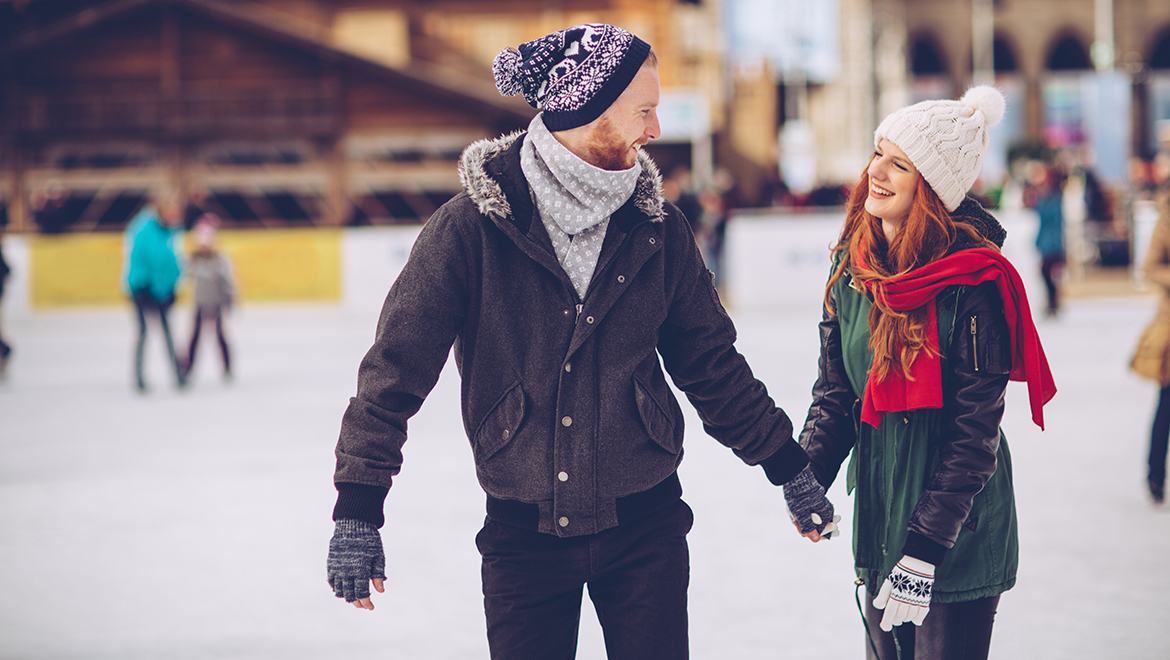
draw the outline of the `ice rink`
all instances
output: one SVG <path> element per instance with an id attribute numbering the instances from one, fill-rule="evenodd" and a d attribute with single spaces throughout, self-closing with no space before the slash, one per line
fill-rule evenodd
<path id="1" fill-rule="evenodd" d="M 132 311 L 128 308 L 7 313 L 3 329 L 17 352 L 0 390 L 0 657 L 6 660 L 327 659 L 343 658 L 486 659 L 475 535 L 485 512 L 458 410 L 458 378 L 451 363 L 411 426 L 405 466 L 388 499 L 384 535 L 388 564 L 387 594 L 375 595 L 376 611 L 359 611 L 334 598 L 323 577 L 333 500 L 332 453 L 342 413 L 355 388 L 357 365 L 372 339 L 378 307 L 368 295 L 333 305 L 244 305 L 230 319 L 236 379 L 222 383 L 214 344 L 205 336 L 192 386 L 180 393 L 164 370 L 156 333 L 146 352 L 151 391 L 143 396 L 131 388 Z M 1144 491 L 1144 456 L 1157 389 L 1126 371 L 1130 350 L 1153 311 L 1153 297 L 1071 299 L 1060 319 L 1037 321 L 1060 392 L 1045 411 L 1048 428 L 1043 434 L 1030 422 L 1024 384 L 1012 383 L 1004 426 L 1012 449 L 1019 509 L 1021 557 L 1018 585 L 1003 596 L 993 639 L 993 659 L 1170 659 L 1170 507 L 1153 507 Z M 686 499 L 697 515 L 692 535 L 691 646 L 693 658 L 862 658 L 864 636 L 855 601 L 850 544 L 852 506 L 840 479 L 829 495 L 843 515 L 846 539 L 813 545 L 792 531 L 779 489 L 705 435 L 692 412 L 681 473 Z M 815 374 L 819 297 L 836 222 L 742 218 L 729 232 L 729 306 L 740 332 L 739 349 L 799 427 Z M 1033 308 L 1041 307 L 1029 224 L 1011 224 L 1007 250 L 1029 283 Z M 346 256 L 348 278 L 386 272 L 390 254 L 353 248 Z M 586 600 L 578 658 L 604 659 L 600 633 Z M 184 308 L 172 318 L 178 341 L 189 336 L 189 313 Z M 389 284 L 384 273 L 363 284 L 381 294 Z"/>

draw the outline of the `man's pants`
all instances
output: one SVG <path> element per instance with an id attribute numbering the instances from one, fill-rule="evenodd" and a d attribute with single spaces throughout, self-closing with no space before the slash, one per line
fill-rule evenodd
<path id="1" fill-rule="evenodd" d="M 588 589 L 602 627 L 609 660 L 685 660 L 688 656 L 687 590 L 689 581 L 689 554 L 686 538 L 694 520 L 691 509 L 681 500 L 638 520 L 588 536 L 565 538 L 529 531 L 488 520 L 476 539 L 481 556 L 488 638 L 492 660 L 570 660 L 575 657 L 584 584 Z"/>
<path id="2" fill-rule="evenodd" d="M 993 624 L 1000 596 L 995 596 L 971 601 L 951 603 L 933 603 L 921 627 L 906 623 L 894 627 L 892 633 L 880 630 L 880 622 L 884 612 L 873 607 L 874 594 L 866 591 L 866 620 L 872 640 L 878 651 L 878 655 L 874 655 L 869 639 L 866 640 L 866 660 L 987 660 Z M 898 647 L 893 639 L 897 635 Z"/>

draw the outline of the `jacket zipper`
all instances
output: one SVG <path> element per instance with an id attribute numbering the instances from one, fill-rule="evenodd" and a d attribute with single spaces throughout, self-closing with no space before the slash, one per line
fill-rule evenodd
<path id="1" fill-rule="evenodd" d="M 583 305 L 582 303 L 578 303 L 577 305 L 576 303 L 576 315 L 575 322 L 578 321 L 581 314 L 583 310 Z"/>
<path id="2" fill-rule="evenodd" d="M 970 322 L 970 332 L 972 340 L 972 349 L 975 371 L 979 372 L 977 349 L 976 333 L 977 331 L 977 316 L 972 316 Z"/>

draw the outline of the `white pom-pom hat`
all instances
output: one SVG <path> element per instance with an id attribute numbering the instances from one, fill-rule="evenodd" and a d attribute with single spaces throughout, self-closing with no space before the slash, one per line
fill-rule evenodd
<path id="1" fill-rule="evenodd" d="M 993 86 L 977 86 L 968 90 L 960 100 L 928 100 L 897 110 L 882 121 L 873 135 L 876 147 L 882 138 L 890 140 L 904 152 L 950 211 L 955 211 L 978 176 L 988 144 L 987 129 L 1001 121 L 1007 104 L 1002 93 Z"/>

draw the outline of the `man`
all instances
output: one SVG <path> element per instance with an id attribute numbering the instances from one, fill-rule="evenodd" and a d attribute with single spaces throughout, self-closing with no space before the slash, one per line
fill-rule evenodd
<path id="1" fill-rule="evenodd" d="M 481 553 L 487 629 L 492 658 L 572 658 L 575 650 L 583 586 L 588 584 L 611 658 L 687 658 L 686 594 L 689 570 L 686 536 L 693 521 L 675 471 L 682 458 L 682 411 L 668 387 L 662 366 L 698 410 L 708 432 L 779 486 L 803 471 L 809 459 L 792 437 L 792 426 L 734 348 L 735 329 L 720 304 L 684 216 L 663 198 L 657 167 L 639 148 L 659 135 L 657 61 L 649 45 L 624 30 L 606 25 L 582 25 L 506 50 L 495 59 L 495 82 L 504 95 L 522 94 L 540 111 L 526 132 L 471 144 L 460 161 L 464 191 L 442 207 L 426 224 L 384 305 L 375 342 L 360 365 L 358 393 L 345 413 L 337 450 L 335 533 L 330 546 L 328 576 L 337 596 L 370 610 L 369 581 L 382 592 L 384 560 L 379 534 L 384 498 L 401 463 L 406 424 L 435 383 L 452 344 L 462 379 L 462 410 L 481 485 L 487 494 L 487 519 L 476 540 Z M 820 490 L 821 515 L 833 515 Z"/>

